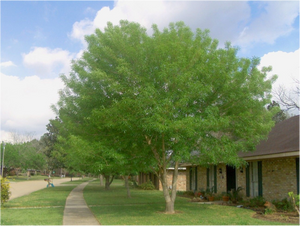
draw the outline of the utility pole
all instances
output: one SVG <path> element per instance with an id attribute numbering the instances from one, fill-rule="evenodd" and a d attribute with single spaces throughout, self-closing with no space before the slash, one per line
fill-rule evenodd
<path id="1" fill-rule="evenodd" d="M 3 174 L 4 160 L 5 145 L 5 143 L 6 142 L 2 141 L 2 145 L 3 149 L 2 154 L 1 169 L 1 175 L 3 179 Z"/>

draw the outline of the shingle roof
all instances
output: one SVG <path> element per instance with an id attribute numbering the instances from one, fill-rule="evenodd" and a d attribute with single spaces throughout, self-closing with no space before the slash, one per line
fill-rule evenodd
<path id="1" fill-rule="evenodd" d="M 267 140 L 261 141 L 259 145 L 257 145 L 255 152 L 240 152 L 238 157 L 248 157 L 264 155 L 277 154 L 291 152 L 299 151 L 299 115 L 298 115 L 276 124 L 270 132 Z"/>

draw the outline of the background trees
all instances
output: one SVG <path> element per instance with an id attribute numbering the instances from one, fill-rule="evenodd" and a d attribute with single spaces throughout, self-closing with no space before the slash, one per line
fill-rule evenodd
<path id="1" fill-rule="evenodd" d="M 4 164 L 6 168 L 13 168 L 18 169 L 18 168 L 26 170 L 29 169 L 44 169 L 46 166 L 46 160 L 39 143 L 40 142 L 36 140 L 32 140 L 32 141 L 21 143 L 7 143 L 5 147 L 5 160 Z"/>
<path id="2" fill-rule="evenodd" d="M 57 143 L 59 134 L 59 130 L 58 128 L 61 122 L 60 122 L 59 118 L 57 118 L 49 121 L 49 122 L 46 126 L 48 132 L 46 133 L 40 138 L 40 142 L 43 148 L 43 153 L 45 154 L 47 163 L 47 167 L 49 171 L 53 171 L 53 169 L 62 168 L 66 167 L 65 166 L 63 162 L 55 156 L 55 146 Z"/>
<path id="3" fill-rule="evenodd" d="M 297 110 L 299 113 L 299 104 L 300 90 L 300 86 L 299 88 L 300 83 L 299 79 L 295 79 L 294 82 L 295 82 L 295 86 L 290 90 L 288 90 L 284 87 L 283 86 L 279 86 L 274 92 L 274 97 L 276 98 L 277 102 L 281 104 L 285 109 L 286 111 L 293 110 Z"/>
<path id="4" fill-rule="evenodd" d="M 281 109 L 280 110 L 280 105 L 276 101 L 272 101 L 272 103 L 270 103 L 267 107 L 268 110 L 274 110 L 274 108 L 278 108 L 278 112 L 274 115 L 272 119 L 277 123 L 283 121 L 288 118 L 289 118 L 289 116 L 287 112 Z"/>
<path id="5" fill-rule="evenodd" d="M 265 107 L 270 101 L 271 85 L 275 77 L 267 81 L 266 74 L 271 68 L 256 69 L 259 62 L 258 58 L 249 59 L 236 57 L 237 49 L 226 43 L 225 48 L 218 48 L 218 41 L 210 38 L 207 30 L 203 31 L 199 29 L 195 32 L 181 22 L 173 24 L 161 31 L 154 25 L 153 35 L 149 36 L 139 24 L 122 21 L 117 27 L 108 22 L 104 32 L 97 29 L 94 34 L 86 37 L 88 47 L 81 59 L 73 63 L 72 71 L 69 76 L 61 76 L 66 87 L 60 94 L 60 100 L 57 107 L 57 112 L 69 133 L 88 141 L 99 142 L 112 153 L 120 153 L 127 157 L 129 153 L 155 168 L 163 187 L 167 213 L 173 213 L 176 196 L 176 183 L 179 163 L 190 159 L 191 153 L 196 150 L 201 154 L 196 163 L 209 164 L 221 162 L 233 165 L 240 165 L 241 161 L 237 156 L 236 152 L 252 150 L 259 141 L 267 135 L 274 123 L 271 119 L 275 111 L 267 111 Z M 171 196 L 167 188 L 166 170 L 171 162 L 175 165 Z"/>

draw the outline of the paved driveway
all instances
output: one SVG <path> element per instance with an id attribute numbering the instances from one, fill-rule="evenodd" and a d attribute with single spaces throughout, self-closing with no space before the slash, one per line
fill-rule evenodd
<path id="1" fill-rule="evenodd" d="M 10 187 L 11 195 L 9 200 L 22 196 L 27 195 L 33 192 L 47 187 L 47 182 L 43 180 L 31 180 L 33 181 L 28 180 L 30 181 L 18 182 L 10 182 Z M 59 186 L 64 182 L 70 181 L 70 178 L 61 178 L 57 179 L 54 179 L 53 182 L 54 186 Z M 73 178 L 73 180 L 77 180 L 80 178 Z"/>

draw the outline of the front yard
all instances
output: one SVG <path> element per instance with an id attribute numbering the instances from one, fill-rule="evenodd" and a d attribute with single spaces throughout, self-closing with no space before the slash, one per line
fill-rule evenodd
<path id="1" fill-rule="evenodd" d="M 271 221 L 265 217 L 265 220 L 254 218 L 256 212 L 249 209 L 238 208 L 234 206 L 216 205 L 202 204 L 190 202 L 189 198 L 177 197 L 175 206 L 176 214 L 170 215 L 164 213 L 165 204 L 162 192 L 157 190 L 151 191 L 132 189 L 131 194 L 132 198 L 127 198 L 126 191 L 122 180 L 115 180 L 111 186 L 109 191 L 104 190 L 104 186 L 100 186 L 99 181 L 92 182 L 84 189 L 84 197 L 89 207 L 102 225 L 224 225 L 286 225 L 292 222 L 287 221 L 277 222 Z M 72 186 L 64 186 L 45 189 L 31 193 L 32 194 L 11 200 L 1 207 L 1 225 L 62 225 L 64 207 L 67 197 L 73 188 L 86 180 L 80 180 L 66 183 Z M 293 223 L 298 225 L 298 221 Z"/>
<path id="2" fill-rule="evenodd" d="M 224 225 L 260 225 L 281 224 L 285 225 L 290 222 L 277 222 L 252 218 L 257 213 L 252 210 L 240 208 L 233 206 L 212 205 L 206 204 L 192 203 L 188 199 L 181 197 L 177 197 L 175 206 L 176 214 L 172 215 L 164 214 L 165 205 L 163 195 L 161 191 L 149 191 L 134 189 L 131 190 L 131 194 L 132 198 L 127 198 L 125 189 L 121 180 L 115 180 L 109 191 L 105 191 L 104 187 L 100 186 L 99 181 L 94 181 L 87 186 L 84 191 L 84 198 L 94 214 L 100 223 L 106 225 Z"/>

